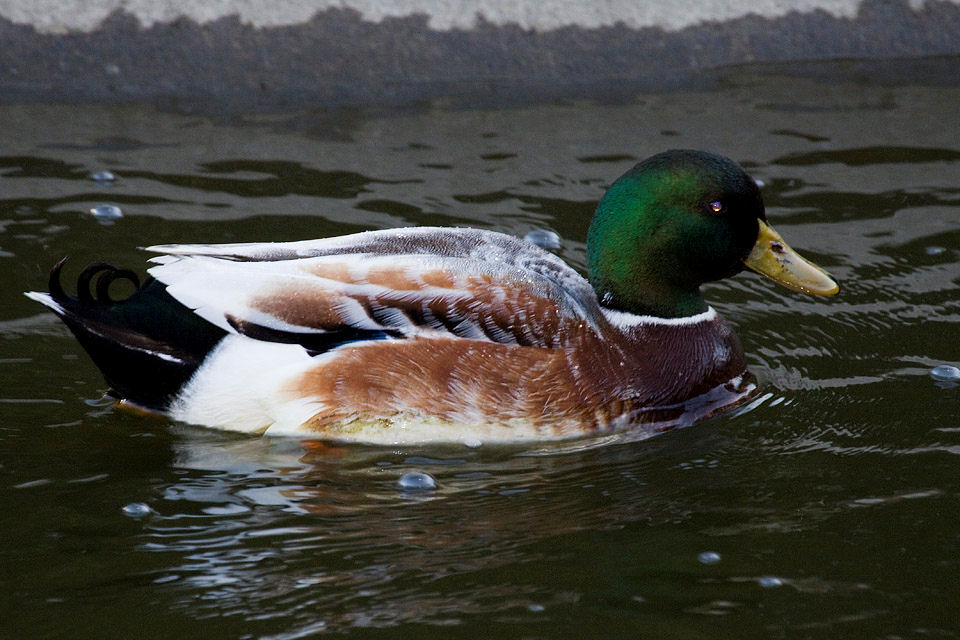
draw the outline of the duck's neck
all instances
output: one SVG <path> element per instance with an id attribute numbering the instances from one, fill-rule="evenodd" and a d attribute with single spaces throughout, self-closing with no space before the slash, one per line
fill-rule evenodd
<path id="1" fill-rule="evenodd" d="M 634 314 L 665 318 L 678 318 L 694 316 L 705 312 L 710 308 L 697 289 L 681 290 L 666 286 L 659 282 L 651 281 L 632 288 L 634 295 L 608 290 L 598 290 L 601 303 L 605 307 Z"/>
<path id="2" fill-rule="evenodd" d="M 610 233 L 604 228 L 603 220 L 597 217 L 591 226 L 588 238 L 588 266 L 589 280 L 603 305 L 619 311 L 665 318 L 675 318 L 695 315 L 706 311 L 709 307 L 700 292 L 700 283 L 667 253 L 644 246 L 629 234 L 616 232 Z"/>

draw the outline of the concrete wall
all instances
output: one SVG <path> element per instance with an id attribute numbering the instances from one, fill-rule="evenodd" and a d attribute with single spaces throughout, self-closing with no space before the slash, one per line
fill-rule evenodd
<path id="1" fill-rule="evenodd" d="M 702 85 L 757 66 L 810 74 L 865 75 L 879 80 L 960 83 L 960 0 L 594 0 L 223 0 L 0 0 L 0 101 L 158 102 L 175 108 L 224 111 L 360 104 L 395 105 L 437 99 L 498 103 L 569 97 L 616 99 L 647 90 Z"/>

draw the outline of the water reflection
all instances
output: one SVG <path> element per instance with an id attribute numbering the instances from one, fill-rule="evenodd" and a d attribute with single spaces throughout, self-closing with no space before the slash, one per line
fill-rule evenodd
<path id="1" fill-rule="evenodd" d="M 617 447 L 576 455 L 527 457 L 511 449 L 394 451 L 357 447 L 340 449 L 308 442 L 233 439 L 184 428 L 175 447 L 175 466 L 189 472 L 183 479 L 162 489 L 163 499 L 152 505 L 159 515 L 149 518 L 141 535 L 143 552 L 180 554 L 185 561 L 155 574 L 153 580 L 192 599 L 197 590 L 203 591 L 199 615 L 207 608 L 220 614 L 303 616 L 304 623 L 317 624 L 315 611 L 323 611 L 322 624 L 328 629 L 356 626 L 391 626 L 411 621 L 442 624 L 462 621 L 464 615 L 529 613 L 534 605 L 548 608 L 577 601 L 582 594 L 569 588 L 555 589 L 508 578 L 499 586 L 471 586 L 477 579 L 488 584 L 490 575 L 519 576 L 537 563 L 562 561 L 567 551 L 538 549 L 544 540 L 558 540 L 579 533 L 621 529 L 627 522 L 683 520 L 685 508 L 659 492 L 648 493 L 650 478 L 645 468 L 656 460 L 654 452 Z M 412 471 L 429 472 L 438 486 L 428 493 L 411 493 L 396 486 L 399 479 Z"/>
<path id="2" fill-rule="evenodd" d="M 379 181 L 351 171 L 319 171 L 294 162 L 238 159 L 206 163 L 201 166 L 199 174 L 160 174 L 143 171 L 124 171 L 119 174 L 125 178 L 143 178 L 174 186 L 208 192 L 220 192 L 238 195 L 249 198 L 278 197 L 292 194 L 328 198 L 353 198 L 368 191 L 367 185 Z"/>
<path id="3" fill-rule="evenodd" d="M 130 629 L 127 635 L 290 638 L 328 632 L 449 637 L 448 625 L 461 623 L 468 634 L 516 637 L 749 637 L 953 636 L 958 564 L 956 465 L 960 452 L 959 389 L 930 375 L 935 366 L 960 366 L 960 239 L 955 140 L 957 92 L 951 88 L 831 87 L 825 110 L 796 102 L 826 90 L 807 81 L 762 77 L 710 91 L 654 96 L 621 106 L 553 105 L 502 111 L 423 109 L 400 114 L 350 113 L 337 120 L 306 114 L 225 123 L 138 108 L 0 107 L 0 260 L 5 278 L 0 278 L 0 453 L 2 561 L 10 615 L 0 616 L 0 635 L 63 637 L 82 619 L 97 629 Z M 753 402 L 734 413 L 640 442 L 582 443 L 526 449 L 502 447 L 376 448 L 293 440 L 241 438 L 129 413 L 100 400 L 104 384 L 65 329 L 21 294 L 43 286 L 49 266 L 65 254 L 77 265 L 101 259 L 142 267 L 144 244 L 299 239 L 411 224 L 470 225 L 522 235 L 549 229 L 563 240 L 559 255 L 581 270 L 588 219 L 605 186 L 638 159 L 668 147 L 705 147 L 741 159 L 762 182 L 770 220 L 796 246 L 842 280 L 842 296 L 828 301 L 806 301 L 748 274 L 707 287 L 709 301 L 738 329 L 760 390 Z M 102 202 L 123 208 L 124 217 L 105 227 L 85 213 Z M 430 474 L 435 488 L 407 491 L 397 484 L 410 473 Z M 711 565 L 697 559 L 707 551 L 719 556 Z M 106 182 L 91 177 L 104 170 L 117 178 Z"/>
<path id="4" fill-rule="evenodd" d="M 840 163 L 851 166 L 897 163 L 912 164 L 934 162 L 950 162 L 960 160 L 960 151 L 952 149 L 892 146 L 883 146 L 865 147 L 837 150 L 796 153 L 774 159 L 773 163 L 783 165 L 809 165 L 835 163 Z M 824 140 L 813 140 L 818 142 Z"/>
<path id="5" fill-rule="evenodd" d="M 181 479 L 161 486 L 139 538 L 139 552 L 168 556 L 173 562 L 151 574 L 151 580 L 196 617 L 237 615 L 249 620 L 283 619 L 283 628 L 339 630 L 412 624 L 464 624 L 479 617 L 513 622 L 594 602 L 603 588 L 588 577 L 600 569 L 627 582 L 606 596 L 620 607 L 649 602 L 698 617 L 751 606 L 774 582 L 810 599 L 805 605 L 816 609 L 829 593 L 875 602 L 885 598 L 870 585 L 806 575 L 801 560 L 778 556 L 764 560 L 739 547 L 741 538 L 794 537 L 845 530 L 848 515 L 868 507 L 886 508 L 944 500 L 944 491 L 928 487 L 906 490 L 868 478 L 842 481 L 843 467 L 818 457 L 818 480 L 798 495 L 796 485 L 812 478 L 804 459 L 821 453 L 840 458 L 906 453 L 862 445 L 857 449 L 837 447 L 837 441 L 862 441 L 870 435 L 849 422 L 806 429 L 792 440 L 787 426 L 755 435 L 756 425 L 772 419 L 791 425 L 790 413 L 812 414 L 805 401 L 769 397 L 712 433 L 685 431 L 682 437 L 544 456 L 513 448 L 390 450 L 289 440 L 252 440 L 188 428 L 178 429 L 172 452 Z M 438 485 L 431 492 L 411 493 L 397 486 L 398 479 L 413 471 L 430 473 Z M 720 549 L 721 562 L 704 565 L 700 559 L 704 545 Z M 911 455 L 936 455 L 930 447 Z"/>

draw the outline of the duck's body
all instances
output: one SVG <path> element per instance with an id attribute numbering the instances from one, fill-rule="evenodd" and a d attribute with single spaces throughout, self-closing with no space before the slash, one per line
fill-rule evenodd
<path id="1" fill-rule="evenodd" d="M 77 298 L 65 295 L 59 284 L 59 266 L 51 278 L 51 294 L 28 294 L 60 315 L 92 356 L 119 397 L 190 423 L 257 433 L 277 433 L 386 442 L 421 440 L 483 441 L 555 438 L 607 432 L 637 425 L 658 430 L 703 417 L 750 395 L 744 355 L 736 335 L 717 313 L 683 285 L 671 285 L 644 302 L 632 288 L 618 284 L 622 255 L 592 251 L 590 283 L 557 257 L 525 241 L 494 232 L 465 229 L 417 228 L 369 232 L 314 241 L 268 244 L 159 246 L 150 280 L 126 301 L 109 299 L 109 282 L 133 275 L 100 264 L 84 273 Z M 761 208 L 733 221 L 748 236 L 733 243 L 734 258 L 724 257 L 722 271 L 739 270 L 764 228 Z M 623 231 L 597 213 L 589 242 L 609 248 L 611 232 L 621 244 Z M 738 187 L 759 202 L 759 192 L 738 175 Z M 672 266 L 665 280 L 690 278 Z M 614 185 L 608 196 L 617 207 L 622 196 Z M 668 225 L 658 224 L 653 235 L 669 236 Z"/>

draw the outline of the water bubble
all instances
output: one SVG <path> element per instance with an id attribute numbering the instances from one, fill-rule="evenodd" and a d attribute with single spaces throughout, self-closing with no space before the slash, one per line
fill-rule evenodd
<path id="1" fill-rule="evenodd" d="M 925 248 L 925 254 L 932 256 L 940 255 L 946 252 L 946 248 L 938 246 L 930 246 Z"/>
<path id="2" fill-rule="evenodd" d="M 783 585 L 783 581 L 779 578 L 774 576 L 763 576 L 757 579 L 757 581 L 760 586 L 766 588 L 774 588 L 779 587 Z"/>
<path id="3" fill-rule="evenodd" d="M 123 217 L 123 213 L 121 209 L 115 205 L 105 204 L 101 204 L 89 210 L 90 214 L 96 219 L 103 224 L 112 224 L 113 221 Z"/>
<path id="4" fill-rule="evenodd" d="M 525 240 L 542 248 L 547 249 L 560 249 L 562 246 L 562 240 L 558 233 L 544 229 L 534 229 L 526 234 L 524 237 Z"/>
<path id="5" fill-rule="evenodd" d="M 545 606 L 541 604 L 534 603 L 527 606 L 527 609 L 531 612 L 539 613 L 545 611 Z"/>
<path id="6" fill-rule="evenodd" d="M 397 484 L 399 488 L 405 491 L 418 491 L 431 490 L 436 488 L 436 481 L 431 475 L 421 472 L 408 472 L 399 478 Z"/>
<path id="7" fill-rule="evenodd" d="M 930 372 L 931 377 L 938 381 L 949 382 L 960 382 L 960 368 L 950 365 L 941 365 L 933 368 Z"/>
<path id="8" fill-rule="evenodd" d="M 153 509 L 145 503 L 139 502 L 134 502 L 124 506 L 122 510 L 125 515 L 135 518 L 141 518 L 149 515 L 153 513 Z"/>
<path id="9" fill-rule="evenodd" d="M 116 180 L 116 175 L 112 172 L 108 170 L 104 170 L 91 173 L 89 176 L 91 180 L 101 183 L 107 183 L 112 182 Z"/>
<path id="10" fill-rule="evenodd" d="M 698 556 L 698 561 L 703 564 L 707 565 L 711 565 L 720 562 L 721 558 L 720 554 L 716 552 L 710 551 L 701 552 Z"/>
<path id="11" fill-rule="evenodd" d="M 960 382 L 960 370 L 956 366 L 948 365 L 940 365 L 930 370 L 930 375 L 937 386 L 943 389 L 952 389 L 957 387 Z"/>

